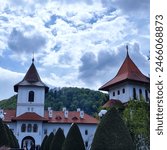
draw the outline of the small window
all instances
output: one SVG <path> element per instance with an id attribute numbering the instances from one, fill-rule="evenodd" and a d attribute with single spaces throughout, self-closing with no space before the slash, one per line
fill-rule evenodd
<path id="1" fill-rule="evenodd" d="M 88 130 L 85 130 L 85 135 L 88 135 Z"/>
<path id="2" fill-rule="evenodd" d="M 32 132 L 32 125 L 30 124 L 28 124 L 27 128 L 27 132 Z"/>
<path id="3" fill-rule="evenodd" d="M 120 91 L 118 89 L 117 94 L 120 95 Z"/>
<path id="4" fill-rule="evenodd" d="M 30 91 L 29 93 L 28 100 L 30 102 L 34 102 L 34 91 Z"/>
<path id="5" fill-rule="evenodd" d="M 139 94 L 141 95 L 142 94 L 142 90 L 140 88 L 139 90 Z"/>
<path id="6" fill-rule="evenodd" d="M 37 132 L 38 131 L 38 127 L 37 124 L 34 124 L 33 127 L 33 132 Z"/>
<path id="7" fill-rule="evenodd" d="M 88 141 L 85 141 L 85 147 L 88 147 Z"/>
<path id="8" fill-rule="evenodd" d="M 113 92 L 113 96 L 115 96 L 115 92 Z"/>
<path id="9" fill-rule="evenodd" d="M 145 90 L 145 95 L 147 103 L 149 101 L 148 92 L 149 91 Z"/>
<path id="10" fill-rule="evenodd" d="M 44 129 L 44 134 L 47 135 L 47 129 Z"/>
<path id="11" fill-rule="evenodd" d="M 123 87 L 122 92 L 123 93 L 125 93 L 125 89 Z"/>
<path id="12" fill-rule="evenodd" d="M 137 89 L 133 88 L 133 99 L 137 100 L 135 99 L 137 99 L 136 94 L 136 90 Z"/>
<path id="13" fill-rule="evenodd" d="M 21 128 L 21 132 L 25 132 L 26 130 L 26 124 L 22 124 Z"/>

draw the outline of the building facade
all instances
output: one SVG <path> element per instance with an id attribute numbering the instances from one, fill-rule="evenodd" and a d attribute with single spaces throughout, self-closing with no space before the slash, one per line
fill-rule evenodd
<path id="1" fill-rule="evenodd" d="M 30 67 L 22 81 L 15 85 L 14 86 L 14 91 L 18 93 L 17 98 L 17 106 L 16 110 L 0 110 L 0 116 L 9 126 L 9 127 L 14 133 L 21 147 L 27 147 L 28 150 L 33 146 L 40 146 L 42 142 L 44 137 L 52 132 L 55 133 L 60 127 L 64 132 L 65 136 L 66 136 L 73 122 L 77 124 L 80 130 L 85 143 L 85 147 L 89 150 L 98 122 L 98 120 L 90 116 L 83 111 L 79 109 L 75 111 L 69 111 L 65 108 L 61 111 L 53 111 L 49 106 L 48 110 L 44 110 L 45 94 L 49 89 L 47 85 L 42 82 L 34 64 L 33 60 Z"/>

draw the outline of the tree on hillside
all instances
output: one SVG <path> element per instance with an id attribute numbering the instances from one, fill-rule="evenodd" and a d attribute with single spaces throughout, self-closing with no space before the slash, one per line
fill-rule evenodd
<path id="1" fill-rule="evenodd" d="M 10 146 L 9 138 L 7 132 L 5 128 L 5 126 L 1 118 L 0 119 L 0 147 L 5 146 Z"/>
<path id="2" fill-rule="evenodd" d="M 85 150 L 85 148 L 84 144 L 83 139 L 78 126 L 76 126 L 78 125 L 74 123 L 71 127 L 68 133 L 63 145 L 62 150 Z"/>
<path id="3" fill-rule="evenodd" d="M 46 140 L 45 144 L 44 145 L 44 150 L 49 150 L 50 148 L 50 146 L 54 136 L 53 132 L 52 131 Z"/>
<path id="4" fill-rule="evenodd" d="M 41 148 L 39 149 L 44 150 L 45 144 L 48 137 L 48 135 L 45 135 L 45 136 L 42 142 L 41 147 Z"/>
<path id="5" fill-rule="evenodd" d="M 63 130 L 60 128 L 59 128 L 54 136 L 54 137 L 51 143 L 50 150 L 62 150 L 62 146 L 64 142 L 65 138 L 65 136 Z"/>
<path id="6" fill-rule="evenodd" d="M 142 149 L 147 150 L 151 149 L 149 148 L 150 130 L 150 115 L 149 104 L 147 103 L 143 100 L 132 100 L 128 102 L 128 106 L 125 109 L 123 113 L 123 119 L 124 119 L 127 126 L 132 136 L 132 138 L 135 144 L 137 150 Z"/>
<path id="7" fill-rule="evenodd" d="M 131 136 L 127 128 L 124 123 L 119 114 L 115 108 L 111 108 L 103 117 L 100 123 L 97 128 L 94 138 L 92 143 L 91 150 L 134 150 L 133 142 L 131 138 Z"/>

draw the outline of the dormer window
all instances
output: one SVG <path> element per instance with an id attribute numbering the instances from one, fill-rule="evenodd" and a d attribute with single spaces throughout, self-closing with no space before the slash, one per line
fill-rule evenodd
<path id="1" fill-rule="evenodd" d="M 30 91 L 28 97 L 28 101 L 30 102 L 34 102 L 34 91 Z"/>

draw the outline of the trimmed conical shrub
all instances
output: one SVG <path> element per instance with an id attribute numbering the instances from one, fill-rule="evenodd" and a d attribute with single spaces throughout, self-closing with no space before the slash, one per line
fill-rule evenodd
<path id="1" fill-rule="evenodd" d="M 77 124 L 74 123 L 71 127 L 68 133 L 62 148 L 62 150 L 85 150 L 85 148 L 82 136 L 78 127 Z"/>
<path id="2" fill-rule="evenodd" d="M 102 119 L 97 129 L 92 143 L 91 150 L 134 150 L 133 142 L 132 140 L 129 132 L 123 121 L 119 115 L 119 114 L 115 108 L 113 108 L 109 110 Z"/>
<path id="3" fill-rule="evenodd" d="M 10 140 L 5 127 L 5 126 L 3 122 L 1 118 L 0 121 L 0 147 L 4 146 L 8 146 L 6 147 L 10 146 Z"/>
<path id="4" fill-rule="evenodd" d="M 44 145 L 44 150 L 49 150 L 50 148 L 50 146 L 54 136 L 53 132 L 52 131 L 46 140 L 45 144 Z"/>
<path id="5" fill-rule="evenodd" d="M 62 150 L 62 146 L 64 142 L 65 138 L 65 136 L 63 130 L 60 128 L 59 128 L 56 133 L 52 141 L 50 148 L 50 150 Z"/>
<path id="6" fill-rule="evenodd" d="M 48 137 L 48 135 L 46 135 L 43 140 L 41 146 L 41 148 L 39 149 L 44 150 L 45 144 Z"/>

